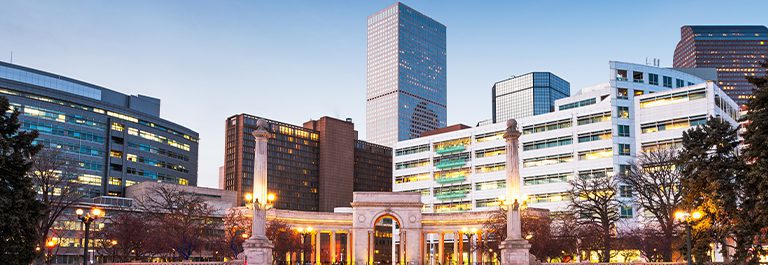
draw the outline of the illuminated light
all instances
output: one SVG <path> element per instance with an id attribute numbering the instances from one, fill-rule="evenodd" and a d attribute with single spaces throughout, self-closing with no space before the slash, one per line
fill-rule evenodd
<path id="1" fill-rule="evenodd" d="M 84 212 L 82 209 L 77 209 L 76 211 L 76 215 L 81 216 L 85 213 Z"/>
<path id="2" fill-rule="evenodd" d="M 695 219 L 699 219 L 703 217 L 703 213 L 699 211 L 696 211 L 692 213 L 692 218 Z"/>
<path id="3" fill-rule="evenodd" d="M 95 216 L 102 216 L 103 214 L 103 213 L 99 208 L 96 208 L 92 209 L 91 213 Z"/>
<path id="4" fill-rule="evenodd" d="M 675 219 L 680 220 L 684 220 L 687 214 L 683 212 L 679 211 L 677 212 L 675 212 Z"/>
<path id="5" fill-rule="evenodd" d="M 268 202 L 272 202 L 276 200 L 276 195 L 272 193 L 269 193 L 267 196 L 267 200 Z"/>
<path id="6" fill-rule="evenodd" d="M 246 239 L 250 236 L 248 234 L 244 233 L 240 236 L 242 236 L 242 238 Z"/>
<path id="7" fill-rule="evenodd" d="M 49 248 L 51 248 L 55 247 L 56 243 L 52 240 L 46 242 L 46 246 Z"/>
<path id="8" fill-rule="evenodd" d="M 118 241 L 116 240 L 111 240 L 111 245 L 113 245 L 113 246 L 118 244 Z"/>
<path id="9" fill-rule="evenodd" d="M 307 227 L 307 231 L 311 233 L 313 230 L 313 228 L 311 227 Z"/>
<path id="10" fill-rule="evenodd" d="M 250 193 L 246 193 L 244 197 L 246 201 L 250 202 L 251 201 L 253 200 L 253 195 Z"/>

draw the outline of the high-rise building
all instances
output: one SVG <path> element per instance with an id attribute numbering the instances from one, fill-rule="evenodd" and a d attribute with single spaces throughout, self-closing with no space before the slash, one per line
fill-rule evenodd
<path id="1" fill-rule="evenodd" d="M 683 131 L 704 123 L 709 118 L 718 117 L 734 125 L 738 125 L 738 105 L 712 82 L 690 74 L 672 69 L 610 61 L 610 80 L 606 84 L 585 88 L 575 95 L 556 101 L 556 110 L 549 113 L 517 119 L 521 135 L 519 148 L 520 162 L 521 190 L 529 206 L 557 212 L 568 208 L 568 180 L 581 177 L 610 176 L 626 170 L 638 153 L 655 149 L 680 147 Z M 394 191 L 421 192 L 426 212 L 442 212 L 491 210 L 499 204 L 498 198 L 505 194 L 506 178 L 505 141 L 503 137 L 506 127 L 505 121 L 493 124 L 435 134 L 396 143 L 393 161 Z M 619 210 L 623 219 L 631 219 L 641 216 L 630 188 L 618 186 L 619 198 L 624 203 Z M 663 84 L 682 81 L 685 87 L 671 88 Z"/>
<path id="2" fill-rule="evenodd" d="M 321 117 L 320 119 L 307 121 L 301 126 L 265 119 L 270 126 L 273 136 L 268 141 L 268 190 L 278 196 L 274 206 L 279 209 L 331 212 L 336 207 L 348 207 L 352 200 L 352 191 L 391 191 L 391 178 L 392 148 L 357 140 L 357 133 L 351 120 L 341 120 L 329 117 Z M 225 189 L 238 191 L 238 205 L 243 205 L 245 194 L 252 192 L 252 186 L 254 163 L 254 140 L 252 132 L 259 117 L 246 114 L 240 114 L 228 118 L 226 124 L 226 137 L 224 179 Z"/>
<path id="3" fill-rule="evenodd" d="M 764 26 L 696 26 L 686 25 L 681 28 L 681 38 L 675 49 L 673 66 L 677 68 L 717 68 L 717 85 L 739 104 L 744 106 L 752 96 L 753 85 L 747 81 L 746 77 L 759 75 L 766 70 L 759 64 L 767 59 L 768 51 L 768 29 Z"/>
<path id="4" fill-rule="evenodd" d="M 555 107 L 555 100 L 570 96 L 570 83 L 549 72 L 532 72 L 523 75 L 517 76 L 495 83 L 492 89 L 492 119 L 494 123 L 514 119 L 547 113 L 554 111 Z"/>
<path id="5" fill-rule="evenodd" d="M 367 82 L 366 111 L 367 141 L 391 147 L 398 141 L 418 137 L 422 132 L 446 126 L 447 121 L 446 72 L 446 27 L 440 23 L 399 2 L 368 17 L 367 24 Z"/>
<path id="6" fill-rule="evenodd" d="M 39 136 L 34 142 L 48 148 L 57 149 L 68 158 L 79 162 L 76 180 L 83 184 L 83 192 L 88 196 L 124 196 L 126 187 L 143 181 L 164 182 L 195 186 L 197 182 L 198 133 L 160 117 L 160 100 L 142 95 L 127 95 L 109 89 L 59 75 L 17 65 L 0 62 L 0 95 L 8 98 L 12 106 L 20 112 L 21 130 L 38 130 Z"/>

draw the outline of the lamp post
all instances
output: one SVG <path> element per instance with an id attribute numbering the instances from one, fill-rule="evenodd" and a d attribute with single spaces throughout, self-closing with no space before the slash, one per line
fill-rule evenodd
<path id="1" fill-rule="evenodd" d="M 699 211 L 690 212 L 682 211 L 676 211 L 675 214 L 675 219 L 676 219 L 684 224 L 686 229 L 686 243 L 687 251 L 686 255 L 687 257 L 687 264 L 692 265 L 691 242 L 691 230 L 692 228 L 691 223 L 703 217 L 703 213 Z"/>
<path id="2" fill-rule="evenodd" d="M 466 235 L 467 237 L 469 247 L 468 250 L 468 256 L 466 264 L 472 264 L 472 252 L 473 254 L 472 237 L 474 234 L 475 236 L 477 232 L 477 228 L 468 229 L 465 227 L 461 229 L 463 235 Z"/>
<path id="3" fill-rule="evenodd" d="M 116 247 L 118 243 L 118 241 L 113 239 L 109 241 L 110 247 L 112 250 L 112 258 L 111 256 L 112 262 L 116 262 L 115 261 L 117 255 L 116 251 Z"/>
<path id="4" fill-rule="evenodd" d="M 49 265 L 52 263 L 53 256 L 52 253 L 53 249 L 55 248 L 57 244 L 52 240 L 50 240 L 46 242 L 47 255 L 46 260 L 46 264 Z"/>
<path id="5" fill-rule="evenodd" d="M 305 264 L 305 250 L 304 248 L 306 240 L 306 236 L 313 233 L 313 229 L 312 227 L 308 227 L 304 228 L 300 227 L 301 228 L 297 228 L 297 232 L 300 234 L 301 240 L 301 245 L 300 247 L 301 251 L 300 256 L 301 264 Z"/>
<path id="6" fill-rule="evenodd" d="M 88 242 L 89 238 L 90 224 L 94 221 L 100 218 L 104 217 L 105 212 L 98 208 L 92 208 L 90 212 L 86 213 L 83 209 L 76 209 L 76 214 L 78 219 L 83 223 L 84 227 L 83 260 L 83 265 L 89 265 L 88 256 Z"/>

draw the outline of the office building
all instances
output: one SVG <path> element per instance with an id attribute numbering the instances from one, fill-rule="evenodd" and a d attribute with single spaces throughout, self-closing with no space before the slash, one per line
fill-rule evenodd
<path id="1" fill-rule="evenodd" d="M 274 136 L 268 140 L 268 190 L 278 196 L 274 206 L 278 209 L 331 212 L 336 207 L 349 207 L 353 191 L 391 191 L 391 148 L 357 140 L 358 135 L 351 120 L 341 120 L 329 117 L 321 117 L 320 119 L 307 121 L 301 126 L 266 119 Z M 252 132 L 259 117 L 246 114 L 239 114 L 228 118 L 226 124 L 226 139 L 224 177 L 225 189 L 238 191 L 237 205 L 244 205 L 244 195 L 252 191 L 254 160 Z"/>
<path id="2" fill-rule="evenodd" d="M 751 97 L 754 86 L 747 81 L 746 77 L 760 75 L 765 72 L 760 63 L 765 60 L 768 53 L 768 29 L 764 26 L 709 26 L 688 25 L 681 27 L 681 38 L 675 49 L 673 66 L 677 68 L 717 68 L 717 85 L 740 105 L 746 104 Z M 679 88 L 682 84 L 675 84 Z"/>
<path id="3" fill-rule="evenodd" d="M 735 125 L 738 119 L 738 105 L 712 82 L 693 75 L 671 69 L 619 62 L 609 62 L 611 79 L 608 83 L 585 88 L 575 95 L 555 101 L 556 110 L 549 113 L 517 119 L 522 135 L 520 139 L 520 168 L 522 191 L 529 206 L 562 212 L 567 206 L 568 180 L 578 177 L 612 175 L 625 169 L 639 152 L 660 148 L 678 147 L 681 142 L 682 132 L 705 122 L 707 118 L 720 117 Z M 489 210 L 498 205 L 498 198 L 505 194 L 505 121 L 494 124 L 452 131 L 399 142 L 395 147 L 393 169 L 393 191 L 421 192 L 426 212 L 443 212 Z M 621 186 L 619 198 L 629 204 L 620 209 L 622 217 L 627 219 L 637 217 L 637 207 L 631 204 L 632 196 L 627 187 Z M 670 88 L 664 85 L 682 81 L 685 86 L 678 88 Z"/>
<path id="4" fill-rule="evenodd" d="M 197 182 L 198 133 L 160 117 L 160 100 L 142 95 L 127 95 L 105 88 L 55 74 L 12 64 L 0 62 L 0 95 L 8 98 L 12 106 L 21 113 L 20 120 L 22 130 L 38 130 L 39 136 L 34 142 L 48 148 L 58 149 L 69 158 L 79 162 L 76 180 L 84 185 L 82 190 L 89 198 L 104 195 L 115 196 L 124 196 L 126 187 L 143 181 L 164 182 L 195 186 Z"/>
<path id="5" fill-rule="evenodd" d="M 367 75 L 366 116 L 367 141 L 378 144 L 391 147 L 398 141 L 419 137 L 422 132 L 444 127 L 447 121 L 446 68 L 446 27 L 438 22 L 399 2 L 370 16 L 367 21 Z"/>
<path id="6" fill-rule="evenodd" d="M 495 83 L 492 89 L 492 119 L 494 123 L 514 119 L 547 113 L 551 112 L 555 110 L 555 100 L 570 96 L 570 84 L 566 81 L 555 75 L 549 72 L 533 72 L 522 75 L 509 78 Z"/>

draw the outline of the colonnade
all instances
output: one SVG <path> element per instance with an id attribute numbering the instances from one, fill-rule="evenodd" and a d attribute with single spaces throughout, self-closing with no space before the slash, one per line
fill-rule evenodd
<path id="1" fill-rule="evenodd" d="M 497 264 L 497 253 L 487 247 L 488 238 L 483 230 L 467 229 L 451 231 L 426 231 L 422 232 L 419 246 L 423 259 L 421 264 L 430 265 L 436 265 L 451 264 L 455 265 L 470 264 Z M 300 263 L 303 259 L 305 264 L 353 264 L 353 251 L 365 251 L 369 256 L 369 260 L 386 265 L 386 261 L 373 260 L 375 240 L 373 232 L 369 233 L 367 249 L 353 250 L 351 230 L 330 230 L 320 228 L 306 234 L 303 239 L 311 243 L 311 251 L 307 250 L 307 254 L 299 252 L 289 253 L 286 259 L 290 264 Z M 399 261 L 399 264 L 405 265 L 404 258 L 405 252 L 400 242 L 392 241 L 392 255 L 400 254 L 398 258 L 392 262 Z"/>

